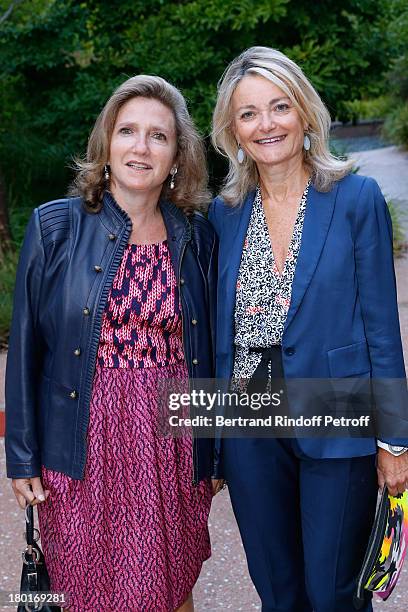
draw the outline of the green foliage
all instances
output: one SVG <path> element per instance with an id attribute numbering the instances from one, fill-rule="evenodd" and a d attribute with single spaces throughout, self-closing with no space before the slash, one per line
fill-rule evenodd
<path id="1" fill-rule="evenodd" d="M 346 100 L 379 93 L 382 75 L 386 69 L 391 51 L 381 32 L 389 16 L 388 2 L 380 3 L 375 0 L 327 0 L 323 10 L 320 4 L 302 0 L 154 0 L 147 2 L 140 0 L 33 0 L 20 3 L 6 21 L 1 24 L 0 49 L 0 167 L 10 200 L 18 207 L 31 207 L 41 201 L 64 195 L 71 176 L 68 168 L 73 156 L 84 152 L 89 131 L 103 104 L 114 88 L 127 77 L 139 73 L 160 74 L 181 88 L 188 100 L 196 122 L 204 135 L 209 133 L 217 82 L 231 59 L 248 46 L 259 44 L 277 47 L 300 63 L 324 97 L 333 116 L 347 116 Z M 5 11 L 9 0 L 0 0 L 0 11 Z"/>
<path id="2" fill-rule="evenodd" d="M 390 22 L 388 29 L 388 36 L 390 44 L 393 47 L 395 56 L 392 62 L 388 75 L 387 83 L 392 101 L 384 126 L 384 132 L 387 137 L 397 143 L 408 147 L 408 5 L 406 0 L 392 0 L 391 3 L 393 19 Z"/>
<path id="3" fill-rule="evenodd" d="M 388 207 L 392 221 L 393 229 L 393 248 L 395 256 L 400 256 L 406 251 L 407 245 L 405 238 L 405 234 L 403 226 L 403 220 L 406 215 L 397 204 L 393 201 L 387 201 Z"/>
<path id="4" fill-rule="evenodd" d="M 356 99 L 345 103 L 345 108 L 350 117 L 350 118 L 371 120 L 382 119 L 386 116 L 393 104 L 393 101 L 390 95 L 383 95 L 374 98 L 366 99 Z"/>
<path id="5" fill-rule="evenodd" d="M 17 255 L 14 251 L 3 256 L 0 261 L 0 348 L 3 348 L 6 344 L 8 336 L 11 319 L 12 310 L 13 294 L 17 262 Z"/>
<path id="6" fill-rule="evenodd" d="M 387 25 L 387 31 L 389 42 L 392 47 L 393 57 L 400 57 L 407 54 L 408 28 L 408 6 L 406 0 L 389 0 L 389 11 L 390 19 Z"/>
<path id="7" fill-rule="evenodd" d="M 388 82 L 393 95 L 408 101 L 408 54 L 403 55 L 394 60 L 392 67 L 388 74 Z M 408 43 L 408 35 L 407 37 L 407 45 Z"/>
<path id="8" fill-rule="evenodd" d="M 383 33 L 389 18 L 389 2 L 378 3 L 364 0 L 360 2 L 347 1 L 339 3 L 335 1 L 327 1 L 323 3 L 297 2 L 290 3 L 293 7 L 292 20 L 296 28 L 302 29 L 303 33 L 301 44 L 297 43 L 291 49 L 285 44 L 286 50 L 306 71 L 325 100 L 333 117 L 343 121 L 350 119 L 345 103 L 351 99 L 358 99 L 364 96 L 372 96 L 381 93 L 381 77 L 389 62 L 392 52 L 389 44 Z"/>
<path id="9" fill-rule="evenodd" d="M 404 102 L 400 102 L 388 115 L 384 124 L 383 131 L 387 138 L 393 142 L 408 147 L 408 101 Z"/>

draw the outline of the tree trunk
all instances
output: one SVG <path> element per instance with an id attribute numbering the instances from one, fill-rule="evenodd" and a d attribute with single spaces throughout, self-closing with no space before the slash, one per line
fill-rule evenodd
<path id="1" fill-rule="evenodd" d="M 6 197 L 5 188 L 2 176 L 0 173 L 0 255 L 11 250 L 12 250 L 12 241 L 10 228 L 8 211 Z"/>

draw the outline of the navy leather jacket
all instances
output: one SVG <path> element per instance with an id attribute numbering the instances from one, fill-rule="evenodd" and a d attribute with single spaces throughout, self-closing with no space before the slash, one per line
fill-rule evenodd
<path id="1" fill-rule="evenodd" d="M 102 210 L 95 214 L 86 211 L 80 198 L 58 200 L 45 204 L 34 210 L 28 226 L 17 273 L 12 324 L 6 374 L 6 440 L 7 474 L 12 478 L 41 476 L 41 466 L 67 474 L 75 479 L 83 479 L 87 451 L 86 440 L 93 378 L 103 313 L 111 285 L 119 265 L 132 228 L 130 219 L 109 194 L 105 193 Z M 180 290 L 183 327 L 183 345 L 190 378 L 209 378 L 214 376 L 214 322 L 216 286 L 217 246 L 214 231 L 203 215 L 195 214 L 188 218 L 174 204 L 161 201 L 160 206 L 166 228 L 171 258 Z M 212 474 L 213 444 L 212 439 L 194 439 L 194 482 Z"/>

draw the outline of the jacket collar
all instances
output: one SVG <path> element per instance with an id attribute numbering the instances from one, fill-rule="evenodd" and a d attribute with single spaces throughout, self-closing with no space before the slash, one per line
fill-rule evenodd
<path id="1" fill-rule="evenodd" d="M 221 286 L 225 287 L 228 302 L 227 307 L 233 314 L 235 308 L 236 290 L 236 285 L 241 259 L 244 242 L 246 236 L 256 192 L 254 189 L 247 196 L 241 206 L 228 209 L 226 215 L 227 232 L 229 236 L 228 245 L 228 257 L 220 258 L 220 277 L 219 281 Z M 233 317 L 232 315 L 230 333 L 233 334 L 232 327 Z"/>
<path id="2" fill-rule="evenodd" d="M 160 200 L 159 205 L 163 218 L 169 241 L 189 241 L 191 238 L 191 225 L 186 215 L 176 205 L 169 201 L 165 200 Z M 126 211 L 121 208 L 113 196 L 109 191 L 105 191 L 103 198 L 103 205 L 101 211 L 102 216 L 107 220 L 112 230 L 120 228 L 122 226 L 128 226 L 131 232 L 132 226 L 132 222 Z"/>
<path id="3" fill-rule="evenodd" d="M 234 350 L 234 316 L 236 296 L 236 286 L 244 241 L 246 236 L 256 191 L 251 191 L 246 198 L 241 206 L 227 209 L 225 214 L 226 238 L 221 248 L 219 260 L 219 278 L 218 282 L 219 290 L 220 315 L 217 324 L 217 333 L 219 337 L 225 339 L 224 344 L 220 351 L 223 355 L 222 364 L 222 371 L 218 371 L 217 377 L 229 379 L 232 374 Z"/>
<path id="4" fill-rule="evenodd" d="M 159 204 L 166 229 L 168 244 L 171 260 L 178 284 L 181 276 L 181 263 L 185 246 L 191 239 L 192 235 L 192 230 L 191 225 L 186 216 L 177 206 L 170 202 L 165 200 L 160 200 Z"/>
<path id="5" fill-rule="evenodd" d="M 103 197 L 103 204 L 100 213 L 102 222 L 105 224 L 109 231 L 116 233 L 124 229 L 128 229 L 128 237 L 132 230 L 132 221 L 128 215 L 118 204 L 113 196 L 109 191 L 105 191 Z"/>
<path id="6" fill-rule="evenodd" d="M 178 282 L 180 274 L 180 261 L 185 244 L 191 240 L 192 234 L 192 227 L 187 217 L 179 207 L 167 200 L 160 200 L 159 205 L 165 226 L 171 259 L 176 275 Z M 106 191 L 103 197 L 103 205 L 100 213 L 103 221 L 109 230 L 116 234 L 124 229 L 128 230 L 126 231 L 128 237 L 132 230 L 132 221 L 128 215 L 118 204 L 110 192 Z"/>
<path id="7" fill-rule="evenodd" d="M 160 200 L 159 203 L 160 208 L 166 228 L 168 240 L 174 242 L 188 242 L 191 238 L 192 232 L 191 225 L 186 215 L 182 211 L 181 209 L 171 202 L 167 200 Z"/>

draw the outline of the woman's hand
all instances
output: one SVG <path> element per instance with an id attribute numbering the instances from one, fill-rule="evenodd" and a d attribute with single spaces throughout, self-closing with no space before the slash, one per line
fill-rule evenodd
<path id="1" fill-rule="evenodd" d="M 220 491 L 226 487 L 226 484 L 224 479 L 212 479 L 211 478 L 213 495 L 215 495 L 220 492 Z"/>
<path id="2" fill-rule="evenodd" d="M 33 506 L 44 501 L 48 498 L 50 491 L 46 490 L 44 492 L 40 477 L 32 477 L 34 478 L 12 479 L 12 487 L 18 503 L 21 508 L 24 509 L 28 502 Z"/>
<path id="3" fill-rule="evenodd" d="M 408 487 L 408 451 L 404 452 L 402 455 L 394 456 L 386 450 L 378 447 L 377 464 L 378 483 L 381 490 L 386 485 L 390 494 L 395 495 L 399 493 L 403 493 Z"/>

